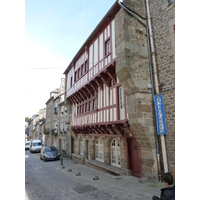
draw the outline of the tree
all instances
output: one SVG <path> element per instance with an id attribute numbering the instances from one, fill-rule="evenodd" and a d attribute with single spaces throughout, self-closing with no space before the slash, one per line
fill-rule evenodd
<path id="1" fill-rule="evenodd" d="M 31 122 L 31 118 L 27 117 L 25 117 L 25 122 L 31 123 L 29 122 Z"/>

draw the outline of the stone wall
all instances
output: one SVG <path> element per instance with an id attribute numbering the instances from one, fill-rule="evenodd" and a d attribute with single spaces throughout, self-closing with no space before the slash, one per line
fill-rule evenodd
<path id="1" fill-rule="evenodd" d="M 142 164 L 142 168 L 143 176 L 152 179 L 156 179 L 157 175 L 157 170 L 155 142 L 155 129 L 153 105 L 151 92 L 147 88 L 147 84 L 151 83 L 150 78 L 149 64 L 147 46 L 147 36 L 145 27 L 140 24 L 136 19 L 121 8 L 115 18 L 116 26 L 116 53 L 117 57 L 116 66 L 116 72 L 127 96 L 127 108 L 130 128 L 133 132 L 135 137 L 141 148 Z M 152 0 L 150 3 L 150 9 L 155 49 L 158 74 L 158 81 L 164 85 L 160 87 L 160 94 L 163 94 L 167 126 L 168 134 L 165 136 L 166 140 L 166 147 L 169 170 L 174 176 L 175 166 L 175 3 L 169 5 L 167 0 Z M 133 0 L 124 0 L 124 4 L 132 10 L 144 17 L 146 17 L 145 9 L 145 1 Z M 163 171 L 161 145 L 159 140 L 161 159 L 161 168 Z M 144 24 L 148 22 L 143 19 Z"/>
<path id="2" fill-rule="evenodd" d="M 159 82 L 164 84 L 160 88 L 160 93 L 163 94 L 167 127 L 167 135 L 165 136 L 168 165 L 169 171 L 171 171 L 175 178 L 175 3 L 169 5 L 167 0 L 150 0 L 150 8 L 152 20 L 153 32 L 154 39 L 157 64 L 158 76 Z"/>
<path id="3" fill-rule="evenodd" d="M 128 12 L 121 8 L 119 12 L 116 15 L 115 19 L 116 24 L 115 25 L 116 29 L 115 31 L 116 43 L 115 41 L 117 59 L 116 62 L 116 72 L 119 79 L 122 85 L 127 96 L 127 108 L 129 120 L 130 129 L 133 133 L 139 145 L 140 145 L 142 162 L 142 176 L 147 178 L 151 181 L 157 181 L 158 177 L 157 162 L 156 157 L 155 134 L 155 128 L 153 112 L 153 106 L 152 95 L 151 90 L 147 88 L 148 83 L 151 83 L 149 65 L 148 55 L 147 40 L 146 28 L 140 23 L 132 16 Z M 144 1 L 128 0 L 130 1 L 124 1 L 125 5 L 141 15 L 145 17 L 146 15 L 145 9 L 145 5 Z"/>

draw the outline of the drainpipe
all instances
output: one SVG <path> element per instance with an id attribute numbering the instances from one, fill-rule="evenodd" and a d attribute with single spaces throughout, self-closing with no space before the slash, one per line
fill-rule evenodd
<path id="1" fill-rule="evenodd" d="M 149 30 L 150 36 L 151 50 L 153 61 L 154 77 L 155 84 L 156 94 L 159 94 L 159 86 L 157 72 L 156 61 L 154 47 L 153 37 L 151 25 L 151 19 L 149 7 L 149 0 L 146 0 L 146 5 L 148 21 Z M 168 168 L 167 159 L 165 143 L 165 139 L 164 135 L 161 134 L 160 136 L 161 140 L 162 153 L 163 157 L 164 171 L 165 173 L 168 172 Z"/>
<path id="2" fill-rule="evenodd" d="M 118 4 L 130 14 L 141 24 L 146 28 L 147 37 L 148 51 L 149 60 L 150 76 L 151 82 L 152 96 L 154 100 L 154 89 L 153 78 L 151 62 L 151 58 L 150 43 L 149 30 L 148 25 L 147 25 L 140 19 L 141 17 L 141 15 L 139 19 L 138 17 L 139 16 L 138 14 L 134 12 L 134 13 L 128 8 L 124 5 L 123 0 L 118 0 Z M 157 128 L 155 119 L 154 117 L 154 122 L 156 129 L 155 127 L 156 132 L 155 135 L 156 143 L 156 147 L 157 161 L 158 169 L 159 183 L 161 180 L 161 176 L 160 159 L 159 148 L 158 143 Z"/>

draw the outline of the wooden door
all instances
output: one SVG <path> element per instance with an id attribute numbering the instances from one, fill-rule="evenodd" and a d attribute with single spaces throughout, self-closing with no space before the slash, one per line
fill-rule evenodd
<path id="1" fill-rule="evenodd" d="M 128 153 L 127 151 L 128 155 L 128 169 L 132 170 L 132 175 L 135 176 L 140 177 L 141 179 L 142 175 L 142 171 L 141 160 L 140 148 L 136 140 L 134 139 L 136 138 L 127 138 L 127 145 L 128 149 L 127 147 Z"/>

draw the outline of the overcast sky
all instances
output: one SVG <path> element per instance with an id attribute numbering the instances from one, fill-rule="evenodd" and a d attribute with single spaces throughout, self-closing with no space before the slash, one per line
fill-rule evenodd
<path id="1" fill-rule="evenodd" d="M 45 103 L 46 103 L 50 96 L 50 92 L 56 88 L 59 88 L 61 83 L 61 78 L 64 77 L 63 73 L 70 62 L 88 37 L 104 16 L 115 2 L 115 0 L 78 0 L 74 1 L 64 0 L 25 0 L 25 71 L 24 75 L 25 81 L 24 88 L 25 86 L 25 102 L 24 104 L 25 116 L 31 117 L 41 109 L 46 107 Z"/>

